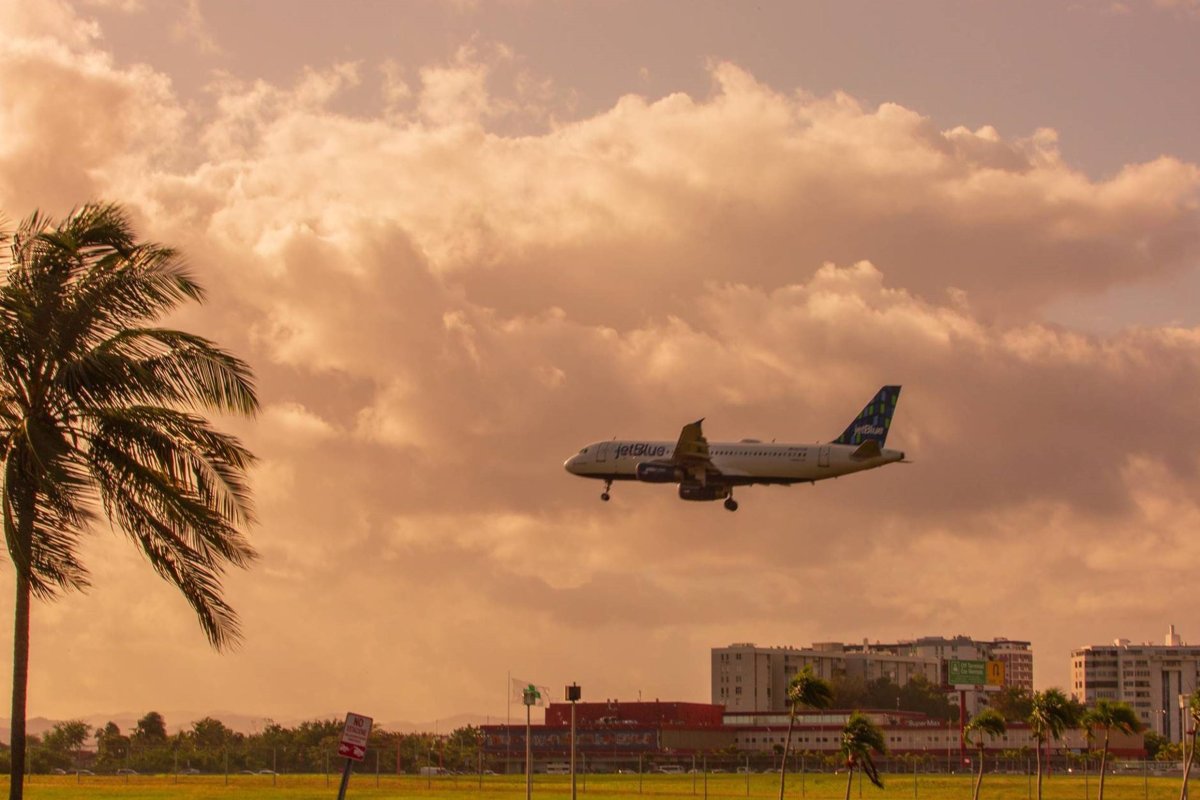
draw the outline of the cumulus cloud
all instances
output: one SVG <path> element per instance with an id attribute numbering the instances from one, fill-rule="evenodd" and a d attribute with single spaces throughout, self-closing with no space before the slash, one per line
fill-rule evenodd
<path id="1" fill-rule="evenodd" d="M 183 111 L 163 74 L 112 64 L 89 25 L 56 5 L 59 21 L 28 17 L 0 46 L 0 126 L 22 134 L 0 139 L 0 198 L 10 216 L 103 195 L 131 203 L 145 235 L 183 248 L 212 298 L 184 320 L 251 360 L 258 372 L 265 406 L 259 422 L 237 428 L 256 452 L 261 567 L 229 582 L 250 639 L 235 658 L 212 660 L 169 591 L 100 536 L 87 555 L 102 562 L 95 595 L 40 613 L 35 668 L 53 677 L 58 649 L 138 679 L 97 694 L 35 691 L 32 706 L 68 716 L 98 705 L 159 703 L 172 685 L 137 666 L 166 619 L 173 677 L 200 671 L 220 701 L 274 713 L 318 713 L 340 704 L 277 680 L 281 652 L 307 687 L 337 685 L 338 651 L 355 641 L 388 675 L 365 679 L 358 706 L 414 718 L 468 707 L 496 713 L 503 671 L 584 681 L 599 694 L 707 698 L 707 648 L 740 639 L 783 643 L 960 632 L 1033 638 L 1043 673 L 1061 681 L 1068 647 L 1112 635 L 1097 613 L 1126 591 L 1123 573 L 1153 569 L 1183 581 L 1194 523 L 1200 330 L 1172 327 L 1131 329 L 1100 337 L 1047 323 L 1038 312 L 1047 304 L 1182 271 L 1200 256 L 1199 169 L 1167 156 L 1095 181 L 1072 168 L 1050 129 L 1007 138 L 991 127 L 939 129 L 916 110 L 765 85 L 737 64 L 715 63 L 709 96 L 624 97 L 603 112 L 530 135 L 498 130 L 512 114 L 546 119 L 553 90 L 535 76 L 498 86 L 493 69 L 513 54 L 473 42 L 443 64 L 338 64 L 308 69 L 289 86 L 222 76 L 210 85 L 211 105 Z M 916 463 L 813 487 L 748 489 L 736 516 L 710 505 L 680 503 L 666 487 L 619 486 L 611 504 L 597 502 L 598 487 L 564 475 L 560 462 L 585 443 L 617 435 L 667 438 L 702 415 L 710 439 L 830 440 L 883 382 L 905 385 L 892 436 Z M 120 654 L 104 636 L 74 636 L 89 608 L 106 618 L 145 594 L 164 609 L 133 620 Z M 388 75 L 378 117 L 339 114 L 335 100 L 375 68 Z M 1156 628 L 1173 605 L 1166 590 L 1150 589 L 1120 621 Z M 393 694 L 396 673 L 422 690 Z"/>

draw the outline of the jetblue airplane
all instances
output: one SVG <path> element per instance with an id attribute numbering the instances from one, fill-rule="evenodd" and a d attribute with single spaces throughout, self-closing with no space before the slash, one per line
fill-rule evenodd
<path id="1" fill-rule="evenodd" d="M 601 500 L 608 502 L 613 481 L 634 480 L 650 483 L 677 483 L 681 500 L 712 501 L 723 499 L 725 509 L 736 512 L 738 505 L 732 495 L 734 487 L 758 484 L 788 485 L 823 480 L 903 461 L 906 455 L 901 451 L 883 449 L 901 387 L 885 385 L 838 438 L 828 443 L 800 444 L 767 443 L 750 439 L 734 443 L 708 443 L 702 432 L 702 419 L 684 426 L 677 442 L 632 440 L 613 440 L 589 444 L 565 462 L 564 467 L 571 474 L 605 481 Z"/>

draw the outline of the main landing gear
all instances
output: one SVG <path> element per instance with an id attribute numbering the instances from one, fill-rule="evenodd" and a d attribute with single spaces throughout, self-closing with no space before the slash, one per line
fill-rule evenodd
<path id="1" fill-rule="evenodd" d="M 738 504 L 732 496 L 725 498 L 724 504 L 724 508 L 732 513 L 738 509 Z"/>
<path id="2" fill-rule="evenodd" d="M 605 487 L 600 497 L 602 501 L 607 502 L 610 500 L 610 492 L 612 481 L 607 479 L 605 482 Z"/>

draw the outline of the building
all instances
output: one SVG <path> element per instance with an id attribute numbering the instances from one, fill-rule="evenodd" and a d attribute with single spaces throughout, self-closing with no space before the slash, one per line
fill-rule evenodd
<path id="1" fill-rule="evenodd" d="M 797 672 L 810 668 L 816 676 L 830 681 L 837 677 L 855 674 L 868 682 L 884 676 L 901 686 L 919 673 L 935 684 L 939 682 L 939 665 L 935 659 L 905 655 L 865 645 L 861 649 L 850 648 L 840 643 L 818 643 L 809 648 L 781 647 L 759 647 L 751 643 L 738 643 L 722 648 L 712 648 L 712 703 L 725 706 L 727 712 L 783 712 L 787 710 L 786 692 L 788 683 Z"/>
<path id="2" fill-rule="evenodd" d="M 932 719 L 915 712 L 869 711 L 865 714 L 882 729 L 890 756 L 923 755 L 934 761 L 957 764 L 961 758 L 973 756 L 972 749 L 964 746 L 958 723 Z M 773 713 L 730 714 L 725 715 L 725 725 L 733 732 L 737 751 L 762 754 L 782 751 L 788 727 L 788 715 Z M 807 752 L 827 756 L 837 754 L 841 740 L 841 731 L 852 712 L 826 710 L 798 712 L 791 745 L 796 753 Z M 1036 739 L 1025 723 L 1009 723 L 1007 731 L 998 738 L 985 740 L 985 750 L 992 755 L 1008 751 L 1025 759 L 1036 746 Z M 1141 758 L 1145 753 L 1142 735 L 1112 731 L 1109 754 L 1118 758 Z M 1083 729 L 1071 729 L 1055 742 L 1051 750 L 1055 755 L 1069 752 L 1077 754 L 1091 748 Z"/>
<path id="3" fill-rule="evenodd" d="M 788 712 L 729 712 L 715 704 L 668 702 L 617 702 L 576 703 L 577 756 L 580 772 L 609 772 L 619 770 L 661 771 L 665 768 L 775 769 L 785 744 L 789 722 Z M 975 754 L 963 744 L 959 722 L 932 719 L 921 713 L 886 710 L 864 711 L 884 732 L 890 758 L 907 758 L 905 770 L 919 763 L 938 769 L 957 769 Z M 797 714 L 791 744 L 793 757 L 812 766 L 837 766 L 843 728 L 853 711 L 843 709 L 801 711 Z M 552 771 L 566 764 L 570 753 L 570 703 L 552 703 L 546 711 L 546 724 L 530 726 L 531 754 L 536 772 Z M 482 725 L 483 765 L 510 773 L 523 771 L 526 729 L 523 724 L 503 725 Z M 1007 757 L 1011 767 L 1027 768 L 1035 740 L 1026 724 L 1014 723 L 1002 736 L 984 742 L 989 759 Z M 1119 758 L 1144 757 L 1143 735 L 1112 732 L 1110 755 Z M 1083 730 L 1070 730 L 1050 748 L 1053 756 L 1061 761 L 1067 753 L 1080 754 L 1091 747 Z"/>
<path id="4" fill-rule="evenodd" d="M 1134 645 L 1127 639 L 1117 639 L 1111 646 L 1101 645 L 1086 646 L 1072 651 L 1072 695 L 1089 706 L 1099 699 L 1122 701 L 1134 708 L 1144 725 L 1150 730 L 1173 741 L 1181 741 L 1186 730 L 1187 717 L 1183 705 L 1186 699 L 1200 684 L 1200 647 L 1186 645 L 1171 624 L 1163 645 L 1146 644 Z"/>
<path id="5" fill-rule="evenodd" d="M 999 661 L 1004 664 L 1004 685 L 1033 691 L 1033 656 L 1030 641 L 1014 640 L 1002 637 L 989 640 L 977 640 L 961 635 L 951 637 L 922 637 L 911 640 L 901 640 L 893 645 L 873 645 L 877 647 L 884 647 L 915 656 L 938 659 L 942 666 L 941 682 L 946 680 L 946 663 L 951 660 L 968 660 Z"/>
<path id="6" fill-rule="evenodd" d="M 955 660 L 1002 661 L 1005 666 L 1004 685 L 1033 689 L 1033 658 L 1030 642 L 1010 639 L 976 640 L 961 635 L 953 637 L 924 637 L 892 643 L 870 643 L 865 640 L 862 644 L 816 643 L 810 648 L 780 647 L 759 647 L 751 643 L 739 643 L 711 650 L 711 699 L 714 704 L 723 704 L 729 712 L 782 712 L 787 710 L 786 687 L 792 676 L 810 666 L 814 674 L 826 680 L 842 677 L 858 677 L 868 682 L 884 677 L 898 685 L 906 684 L 919 674 L 935 685 L 947 684 L 948 661 Z M 986 704 L 986 692 L 971 690 L 966 699 L 968 711 L 975 713 Z"/>
<path id="7" fill-rule="evenodd" d="M 602 702 L 576 703 L 576 742 L 582 770 L 611 771 L 620 768 L 640 767 L 652 758 L 678 765 L 690 764 L 693 757 L 730 751 L 736 741 L 734 731 L 724 725 L 724 709 L 719 705 L 679 702 L 624 702 L 609 700 Z M 571 703 L 552 703 L 547 707 L 544 725 L 530 726 L 530 745 L 536 771 L 544 771 L 550 765 L 563 763 L 569 756 Z M 520 771 L 525 751 L 525 725 L 482 725 L 482 751 L 487 762 L 507 772 Z"/>

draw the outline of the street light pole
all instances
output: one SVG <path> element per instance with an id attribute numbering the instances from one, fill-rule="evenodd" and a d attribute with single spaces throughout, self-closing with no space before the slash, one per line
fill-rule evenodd
<path id="1" fill-rule="evenodd" d="M 571 703 L 570 732 L 570 764 L 571 786 L 571 800 L 577 800 L 576 787 L 576 703 L 581 697 L 581 688 L 574 683 L 566 687 L 566 699 Z"/>
<path id="2" fill-rule="evenodd" d="M 526 800 L 531 800 L 532 794 L 532 752 L 531 729 L 531 707 L 539 702 L 542 697 L 536 686 L 530 684 L 523 690 L 523 702 L 526 708 Z"/>

